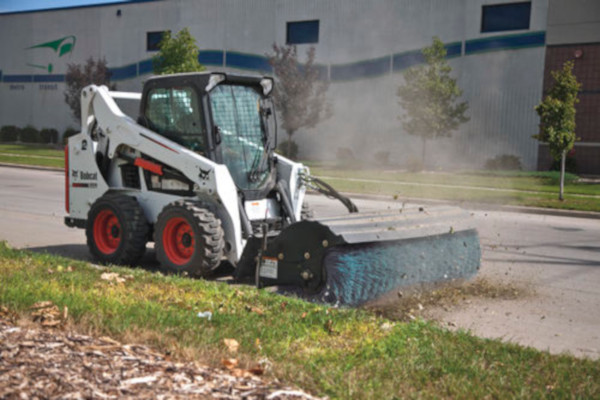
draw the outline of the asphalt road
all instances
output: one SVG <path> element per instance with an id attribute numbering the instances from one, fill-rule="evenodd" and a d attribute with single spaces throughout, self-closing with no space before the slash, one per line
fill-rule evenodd
<path id="1" fill-rule="evenodd" d="M 512 300 L 476 298 L 449 309 L 432 309 L 429 314 L 451 329 L 465 328 L 480 336 L 501 339 L 556 353 L 567 351 L 581 357 L 600 358 L 600 220 L 495 211 L 471 211 L 479 231 L 483 252 L 480 276 L 495 282 L 526 288 L 528 295 Z M 68 228 L 63 224 L 64 210 L 64 175 L 60 172 L 0 167 L 0 240 L 6 240 L 11 246 L 49 252 L 86 260 L 90 259 L 83 230 Z M 343 205 L 319 196 L 308 196 L 316 218 L 346 213 Z M 355 201 L 362 211 L 403 207 L 400 201 L 359 200 Z M 156 265 L 153 259 L 153 251 L 148 251 L 143 263 L 152 267 Z"/>

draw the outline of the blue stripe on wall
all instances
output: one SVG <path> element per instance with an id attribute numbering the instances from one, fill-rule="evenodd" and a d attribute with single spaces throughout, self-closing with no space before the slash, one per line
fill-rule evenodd
<path id="1" fill-rule="evenodd" d="M 226 67 L 233 68 L 252 70 L 263 72 L 271 72 L 272 69 L 266 57 L 256 55 L 233 52 L 227 52 L 226 59 Z"/>
<path id="2" fill-rule="evenodd" d="M 461 56 L 462 46 L 462 42 L 455 42 L 453 43 L 449 43 L 444 46 L 447 52 L 447 58 L 452 58 Z"/>
<path id="3" fill-rule="evenodd" d="M 524 34 L 505 36 L 501 36 L 479 39 L 467 40 L 465 46 L 465 54 L 472 54 L 482 52 L 498 50 L 516 49 L 532 47 L 545 45 L 545 32 L 534 32 Z"/>
<path id="4" fill-rule="evenodd" d="M 418 49 L 373 59 L 360 61 L 346 64 L 330 65 L 330 80 L 339 81 L 381 76 L 390 72 L 390 56 L 392 60 L 392 72 L 398 72 L 410 67 L 424 62 L 422 50 Z M 498 36 L 469 40 L 465 41 L 465 55 L 474 54 L 482 52 L 545 46 L 545 31 L 540 31 L 516 35 Z M 198 60 L 203 64 L 215 66 L 222 66 L 226 57 L 226 67 L 249 70 L 260 72 L 273 72 L 266 56 L 233 52 L 225 52 L 221 50 L 204 50 L 199 53 Z M 115 81 L 134 78 L 140 75 L 152 73 L 152 60 L 148 59 L 139 62 L 121 67 L 111 68 L 111 79 Z M 65 75 L 4 75 L 0 70 L 0 81 L 8 83 L 53 82 L 64 82 Z M 454 42 L 445 45 L 448 59 L 461 56 L 462 42 Z M 328 69 L 327 65 L 318 65 L 320 77 L 326 78 Z"/>
<path id="5" fill-rule="evenodd" d="M 397 72 L 421 63 L 425 61 L 421 50 L 414 50 L 407 52 L 401 53 L 397 53 L 393 55 L 393 71 Z"/>
<path id="6" fill-rule="evenodd" d="M 349 80 L 358 78 L 379 76 L 390 72 L 390 56 L 385 56 L 379 58 L 342 65 L 331 65 L 331 75 L 330 79 L 333 81 Z"/>
<path id="7" fill-rule="evenodd" d="M 3 82 L 11 83 L 15 83 L 32 82 L 33 80 L 33 76 L 31 75 L 4 75 L 3 80 Z"/>
<path id="8" fill-rule="evenodd" d="M 205 51 L 200 51 L 198 56 L 198 60 L 201 64 L 206 65 L 223 66 L 224 58 L 223 51 L 219 50 L 203 50 Z"/>
<path id="9" fill-rule="evenodd" d="M 33 82 L 64 82 L 65 80 L 65 75 L 59 74 L 57 75 L 33 75 Z"/>
<path id="10" fill-rule="evenodd" d="M 153 63 L 152 59 L 147 59 L 149 60 L 140 61 L 138 64 L 138 74 L 141 75 L 151 73 L 153 72 Z"/>
<path id="11" fill-rule="evenodd" d="M 123 67 L 110 68 L 111 76 L 111 80 L 121 80 L 133 78 L 137 77 L 137 63 L 133 64 L 127 65 Z"/>

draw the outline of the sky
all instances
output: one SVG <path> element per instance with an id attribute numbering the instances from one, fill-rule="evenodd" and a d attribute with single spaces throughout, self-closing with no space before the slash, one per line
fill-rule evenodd
<path id="1" fill-rule="evenodd" d="M 4 13 L 45 9 L 71 7 L 91 5 L 95 4 L 118 3 L 123 3 L 129 0 L 0 0 L 0 13 Z"/>

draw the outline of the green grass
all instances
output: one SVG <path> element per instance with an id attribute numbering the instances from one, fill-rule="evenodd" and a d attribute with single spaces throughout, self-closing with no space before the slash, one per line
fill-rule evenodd
<path id="1" fill-rule="evenodd" d="M 579 183 L 576 176 L 570 174 L 566 176 L 565 201 L 559 201 L 557 197 L 559 174 L 555 172 L 487 172 L 483 171 L 455 173 L 415 173 L 374 170 L 354 170 L 313 166 L 310 173 L 323 178 L 338 190 L 353 193 L 364 193 L 416 198 L 439 199 L 460 202 L 476 202 L 589 211 L 600 211 L 600 184 Z"/>
<path id="2" fill-rule="evenodd" d="M 0 144 L 0 162 L 23 165 L 27 165 L 64 168 L 64 154 L 63 150 L 59 150 L 51 147 L 40 145 L 10 144 Z"/>
<path id="3" fill-rule="evenodd" d="M 315 393 L 333 398 L 516 398 L 598 398 L 600 394 L 600 362 L 580 359 L 565 355 L 558 356 L 497 341 L 480 339 L 463 332 L 453 333 L 421 320 L 408 323 L 390 321 L 363 310 L 330 308 L 276 295 L 263 290 L 151 273 L 138 269 L 109 268 L 123 275 L 131 274 L 133 278 L 122 284 L 116 284 L 100 279 L 101 271 L 84 263 L 53 256 L 10 249 L 0 242 L 0 304 L 26 319 L 31 305 L 38 301 L 53 301 L 59 308 L 68 307 L 71 324 L 81 330 L 154 345 L 162 350 L 216 364 L 223 357 L 229 357 L 222 342 L 223 338 L 235 338 L 241 345 L 238 358 L 249 366 L 266 357 L 273 365 L 270 375 Z M 209 310 L 214 314 L 211 321 L 196 317 L 197 312 Z"/>
<path id="4" fill-rule="evenodd" d="M 416 173 L 368 169 L 356 169 L 327 166 L 317 163 L 306 163 L 310 166 L 312 175 L 321 177 L 340 191 L 355 193 L 377 194 L 403 198 L 418 198 L 447 200 L 459 202 L 474 202 L 600 212 L 600 184 L 590 184 L 578 182 L 576 175 L 566 174 L 565 201 L 558 201 L 557 196 L 559 176 L 558 172 L 469 171 L 457 173 Z M 64 164 L 63 151 L 44 146 L 7 144 L 0 144 L 0 162 L 63 168 Z"/>

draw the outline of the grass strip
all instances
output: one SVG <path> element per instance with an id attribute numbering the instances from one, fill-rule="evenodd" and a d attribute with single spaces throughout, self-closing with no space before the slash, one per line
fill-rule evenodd
<path id="1" fill-rule="evenodd" d="M 311 173 L 317 176 L 327 176 L 335 178 L 360 179 L 389 182 L 402 182 L 407 183 L 457 186 L 464 187 L 516 190 L 520 191 L 549 193 L 557 195 L 560 175 L 557 171 L 538 172 L 534 171 L 529 172 L 519 171 L 469 171 L 457 173 L 431 172 L 414 173 L 393 171 L 327 168 L 317 166 L 311 168 Z M 594 196 L 600 196 L 600 184 L 591 184 L 578 182 L 578 176 L 571 174 L 567 174 L 565 180 L 567 193 Z"/>
<path id="2" fill-rule="evenodd" d="M 64 151 L 46 146 L 42 145 L 18 144 L 0 144 L 0 162 L 5 163 L 19 165 L 40 166 L 45 167 L 64 168 Z"/>
<path id="3" fill-rule="evenodd" d="M 33 157 L 33 156 L 48 157 L 54 157 L 60 159 L 64 159 L 64 150 L 61 148 L 57 148 L 53 146 L 44 145 L 24 144 L 0 144 L 0 153 L 4 153 L 18 155 Z"/>
<path id="4" fill-rule="evenodd" d="M 405 182 L 397 184 L 392 181 L 388 183 L 349 180 L 344 178 L 329 177 L 322 179 L 341 192 L 386 195 L 395 198 L 414 198 L 448 200 L 460 203 L 480 203 L 550 208 L 557 209 L 600 212 L 600 197 L 575 196 L 566 189 L 565 201 L 560 201 L 554 193 L 496 190 L 490 190 L 474 187 L 463 187 L 459 188 L 447 187 L 440 187 L 406 183 Z"/>
<path id="5" fill-rule="evenodd" d="M 240 343 L 239 358 L 247 364 L 267 359 L 272 365 L 271 375 L 310 391 L 333 398 L 518 398 L 598 398 L 600 394 L 600 362 L 579 359 L 566 355 L 557 356 L 532 349 L 474 337 L 465 332 L 454 333 L 420 320 L 407 323 L 387 320 L 365 310 L 331 308 L 277 295 L 254 288 L 152 273 L 139 269 L 109 268 L 102 271 L 85 263 L 54 256 L 12 249 L 0 242 L 0 304 L 26 318 L 32 305 L 38 301 L 53 301 L 60 309 L 67 305 L 72 325 L 80 330 L 153 345 L 177 355 L 217 363 L 222 358 L 231 356 L 221 341 L 225 338 L 234 338 Z M 101 279 L 101 274 L 108 271 L 131 277 L 122 284 Z M 198 318 L 197 312 L 212 311 L 213 319 Z"/>

